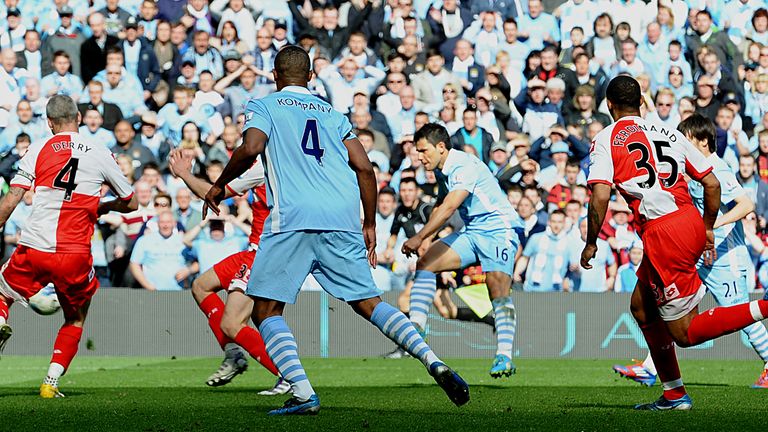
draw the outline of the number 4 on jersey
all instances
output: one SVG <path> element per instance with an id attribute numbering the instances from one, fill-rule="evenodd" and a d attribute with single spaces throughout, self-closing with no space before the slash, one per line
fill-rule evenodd
<path id="1" fill-rule="evenodd" d="M 324 149 L 321 148 L 319 144 L 319 137 L 316 119 L 308 119 L 304 130 L 301 145 L 302 151 L 306 154 L 315 157 L 319 165 L 322 165 L 322 158 L 324 154 Z"/>
<path id="2" fill-rule="evenodd" d="M 71 158 L 58 173 L 53 182 L 54 187 L 65 191 L 64 201 L 70 201 L 73 193 L 76 187 L 76 177 L 79 161 L 77 158 Z"/>

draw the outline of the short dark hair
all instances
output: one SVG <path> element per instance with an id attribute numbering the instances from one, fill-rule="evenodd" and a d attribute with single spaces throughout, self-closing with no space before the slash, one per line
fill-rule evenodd
<path id="1" fill-rule="evenodd" d="M 374 135 L 371 130 L 365 129 L 360 129 L 358 130 L 357 130 L 356 134 L 358 137 L 362 136 L 366 136 L 372 139 L 374 139 Z"/>
<path id="2" fill-rule="evenodd" d="M 607 100 L 614 106 L 620 108 L 625 108 L 638 109 L 641 105 L 641 91 L 639 83 L 633 77 L 625 75 L 621 75 L 612 79 L 607 86 L 606 95 Z"/>
<path id="3" fill-rule="evenodd" d="M 716 134 L 715 126 L 712 121 L 698 113 L 695 113 L 685 120 L 679 123 L 678 129 L 683 135 L 688 136 L 700 141 L 706 140 L 709 151 L 714 153 L 717 149 Z"/>
<path id="4" fill-rule="evenodd" d="M 676 39 L 670 41 L 668 45 L 669 46 L 676 46 L 680 48 L 682 48 L 682 46 L 681 42 Z"/>
<path id="5" fill-rule="evenodd" d="M 124 55 L 123 51 L 120 45 L 111 45 L 106 48 L 106 55 L 113 54 L 117 54 Z"/>
<path id="6" fill-rule="evenodd" d="M 575 167 L 581 169 L 581 166 L 579 160 L 571 158 L 571 159 L 568 160 L 566 164 L 566 167 Z"/>
<path id="7" fill-rule="evenodd" d="M 426 139 L 431 145 L 436 145 L 440 142 L 444 143 L 446 149 L 451 149 L 451 143 L 450 136 L 444 126 L 434 123 L 427 123 L 416 132 L 414 138 L 414 142 L 417 143 L 422 139 Z"/>
<path id="8" fill-rule="evenodd" d="M 565 218 L 567 217 L 566 213 L 561 209 L 556 209 L 549 214 L 549 218 L 551 219 L 552 217 L 556 215 L 560 215 L 564 217 Z"/>
<path id="9" fill-rule="evenodd" d="M 379 196 L 384 195 L 390 195 L 394 198 L 396 198 L 396 194 L 397 195 L 394 189 L 388 186 L 386 186 L 379 191 Z"/>
<path id="10" fill-rule="evenodd" d="M 66 52 L 62 50 L 57 50 L 59 51 L 54 52 L 53 57 L 54 61 L 57 57 L 64 57 L 68 59 L 69 60 L 71 60 L 69 54 Z"/>
<path id="11" fill-rule="evenodd" d="M 517 192 L 522 194 L 523 190 L 521 186 L 518 184 L 512 183 L 514 184 L 509 185 L 509 186 L 506 190 L 507 194 L 511 192 Z"/>
<path id="12" fill-rule="evenodd" d="M 22 141 L 31 143 L 31 136 L 26 133 L 22 132 L 17 135 L 15 141 L 17 143 L 22 142 Z"/>
<path id="13" fill-rule="evenodd" d="M 503 23 L 504 24 L 514 24 L 516 28 L 518 26 L 517 21 L 512 17 L 508 17 L 510 18 L 505 19 Z"/>
<path id="14" fill-rule="evenodd" d="M 578 26 L 574 26 L 571 30 L 571 32 L 576 31 L 580 31 L 578 32 L 584 33 L 584 29 L 582 27 Z"/>
<path id="15" fill-rule="evenodd" d="M 698 11 L 696 15 L 697 15 L 697 18 L 700 15 L 705 15 L 711 20 L 712 20 L 712 16 L 710 12 L 705 9 Z"/>
<path id="16" fill-rule="evenodd" d="M 278 74 L 285 77 L 298 78 L 306 78 L 310 70 L 310 59 L 308 53 L 301 47 L 294 45 L 285 45 L 277 54 L 274 61 L 274 67 Z"/>
<path id="17" fill-rule="evenodd" d="M 426 58 L 428 59 L 434 57 L 438 56 L 442 58 L 443 58 L 443 56 L 441 52 L 438 49 L 432 48 L 428 50 Z"/>
<path id="18" fill-rule="evenodd" d="M 415 177 L 406 177 L 401 179 L 399 185 L 401 186 L 404 184 L 412 183 L 418 190 L 419 186 L 418 182 Z"/>
<path id="19" fill-rule="evenodd" d="M 631 44 L 635 46 L 636 48 L 638 45 L 638 44 L 632 37 L 628 37 L 622 41 L 621 44 Z"/>

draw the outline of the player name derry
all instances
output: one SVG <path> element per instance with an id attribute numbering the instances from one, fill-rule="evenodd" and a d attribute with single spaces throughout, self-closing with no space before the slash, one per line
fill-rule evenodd
<path id="1" fill-rule="evenodd" d="M 69 141 L 62 141 L 60 142 L 56 142 L 52 144 L 52 149 L 53 147 L 54 152 L 57 152 L 68 149 L 80 151 L 86 153 L 90 151 L 92 148 L 81 143 L 76 143 Z"/>
<path id="2" fill-rule="evenodd" d="M 294 99 L 288 98 L 277 98 L 277 103 L 282 106 L 295 106 L 300 108 L 304 110 L 314 110 L 322 112 L 327 113 L 331 112 L 332 107 L 328 106 L 324 106 L 319 104 L 302 102 Z"/>
<path id="3" fill-rule="evenodd" d="M 668 137 L 670 142 L 676 142 L 677 138 L 671 129 L 662 127 L 658 129 L 652 124 L 648 127 L 644 125 L 629 124 L 617 132 L 612 143 L 613 146 L 624 146 L 627 140 L 631 134 L 641 131 L 645 131 L 658 132 Z"/>

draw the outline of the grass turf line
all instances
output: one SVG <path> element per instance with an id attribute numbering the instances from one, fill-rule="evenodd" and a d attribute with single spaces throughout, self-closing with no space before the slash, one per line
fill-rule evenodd
<path id="1" fill-rule="evenodd" d="M 759 361 L 683 361 L 684 380 L 694 400 L 693 412 L 653 413 L 631 411 L 632 404 L 653 400 L 661 394 L 660 386 L 649 389 L 620 378 L 609 370 L 613 362 L 602 360 L 540 360 L 516 359 L 520 373 L 508 379 L 494 380 L 487 375 L 490 360 L 454 360 L 449 362 L 471 385 L 472 401 L 460 409 L 452 405 L 417 361 L 372 359 L 307 359 L 303 361 L 323 405 L 318 417 L 275 418 L 266 416 L 266 411 L 282 404 L 286 397 L 262 397 L 255 393 L 274 384 L 273 377 L 252 360 L 249 371 L 227 386 L 213 389 L 204 385 L 204 380 L 218 365 L 218 359 L 121 358 L 77 357 L 70 372 L 59 383 L 67 399 L 41 400 L 36 393 L 49 361 L 45 357 L 3 357 L 0 362 L 0 431 L 85 430 L 156 431 L 261 430 L 310 431 L 314 430 L 459 431 L 589 430 L 686 430 L 763 430 L 768 391 L 749 389 L 762 368 Z"/>

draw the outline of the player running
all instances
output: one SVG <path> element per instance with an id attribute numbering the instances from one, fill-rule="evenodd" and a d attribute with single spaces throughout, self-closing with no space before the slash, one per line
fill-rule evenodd
<path id="1" fill-rule="evenodd" d="M 510 293 L 515 256 L 519 245 L 519 240 L 516 230 L 523 230 L 522 222 L 491 173 L 479 159 L 460 150 L 451 148 L 450 137 L 444 127 L 437 124 L 426 124 L 415 134 L 415 143 L 420 159 L 426 170 L 435 171 L 441 193 L 441 199 L 423 228 L 403 244 L 402 251 L 408 256 L 418 253 L 424 241 L 431 238 L 457 209 L 465 224 L 464 229 L 432 244 L 426 252 L 420 254 L 410 301 L 410 320 L 420 332 L 425 328 L 427 313 L 436 293 L 436 273 L 462 268 L 479 261 L 486 274 L 486 282 L 493 305 L 497 338 L 497 352 L 489 374 L 495 378 L 512 375 L 516 370 L 511 358 L 516 324 L 515 309 Z"/>
<path id="2" fill-rule="evenodd" d="M 716 307 L 702 314 L 698 314 L 698 303 L 707 291 L 696 271 L 696 265 L 703 253 L 703 264 L 710 267 L 716 258 L 714 226 L 720 206 L 720 185 L 709 162 L 681 132 L 645 121 L 640 117 L 641 95 L 639 83 L 629 76 L 618 76 L 609 83 L 606 96 L 610 112 L 617 121 L 598 134 L 592 143 L 589 180 L 593 193 L 589 208 L 587 241 L 581 256 L 581 267 L 591 268 L 590 262 L 597 250 L 597 237 L 604 220 L 612 185 L 616 185 L 632 209 L 641 228 L 645 254 L 637 273 L 638 281 L 631 299 L 631 310 L 643 333 L 663 385 L 663 395 L 656 401 L 634 407 L 643 410 L 686 410 L 692 408 L 692 401 L 683 386 L 674 346 L 689 347 L 741 329 L 768 316 L 768 301 L 760 300 L 728 307 Z M 684 172 L 703 186 L 703 218 L 693 203 L 683 176 Z"/>
<path id="3" fill-rule="evenodd" d="M 230 161 L 207 195 L 204 213 L 209 209 L 218 213 L 218 205 L 225 196 L 225 185 L 250 168 L 258 155 L 264 154 L 270 214 L 266 221 L 246 293 L 255 300 L 253 318 L 264 338 L 267 351 L 285 380 L 291 383 L 293 395 L 282 408 L 270 411 L 271 415 L 316 414 L 320 408 L 320 401 L 310 383 L 298 357 L 296 342 L 282 315 L 286 303 L 294 303 L 305 278 L 310 272 L 332 296 L 349 303 L 356 312 L 373 323 L 387 336 L 423 362 L 430 373 L 455 404 L 462 405 L 469 400 L 469 387 L 459 376 L 439 360 L 401 311 L 381 301 L 367 264 L 376 265 L 375 235 L 376 181 L 372 167 L 347 118 L 324 101 L 310 94 L 307 84 L 312 75 L 308 53 L 299 47 L 288 44 L 277 53 L 273 75 L 279 91 L 261 99 L 252 100 L 247 104 L 243 144 L 234 152 Z M 363 229 L 361 234 L 360 199 L 363 203 Z"/>
<path id="4" fill-rule="evenodd" d="M 248 363 L 241 347 L 245 348 L 249 354 L 274 375 L 278 375 L 277 369 L 265 350 L 264 343 L 260 334 L 247 324 L 252 311 L 253 302 L 245 293 L 251 266 L 257 250 L 264 223 L 269 212 L 266 202 L 266 195 L 263 166 L 258 160 L 247 172 L 227 185 L 225 197 L 241 195 L 251 189 L 254 193 L 251 208 L 253 217 L 248 249 L 229 256 L 201 275 L 192 283 L 192 295 L 203 313 L 207 317 L 209 325 L 220 346 L 225 353 L 225 357 L 217 371 L 208 378 L 206 384 L 210 386 L 223 386 L 247 369 Z M 184 156 L 184 150 L 176 149 L 170 153 L 170 168 L 198 197 L 203 198 L 212 185 L 192 174 L 192 156 Z M 276 385 L 270 390 L 261 391 L 259 395 L 274 395 L 287 393 L 290 389 L 290 384 L 278 377 Z M 226 306 L 217 293 L 226 287 L 228 292 Z"/>
<path id="5" fill-rule="evenodd" d="M 55 136 L 45 140 L 34 143 L 21 160 L 16 176 L 12 179 L 9 192 L 0 203 L 0 226 L 4 225 L 26 191 L 33 188 L 35 192 L 31 213 L 26 221 L 18 246 L 0 272 L 0 350 L 11 335 L 11 328 L 7 323 L 9 307 L 14 301 L 27 306 L 27 300 L 49 283 L 53 284 L 62 309 L 65 321 L 55 340 L 53 354 L 46 378 L 40 388 L 40 396 L 44 398 L 64 397 L 58 387 L 58 380 L 66 371 L 77 352 L 90 302 L 99 287 L 92 264 L 91 240 L 98 216 L 113 211 L 125 213 L 136 210 L 138 205 L 131 186 L 120 170 L 107 146 L 87 144 L 77 133 L 81 118 L 76 106 L 69 96 L 56 95 L 49 100 L 46 107 L 48 125 Z M 101 187 L 105 183 L 109 184 L 120 199 L 100 203 Z"/>
<path id="6" fill-rule="evenodd" d="M 714 297 L 719 306 L 729 306 L 749 302 L 747 283 L 752 263 L 745 241 L 744 231 L 741 220 L 754 210 L 755 205 L 738 182 L 729 167 L 716 153 L 715 129 L 712 122 L 700 115 L 696 114 L 682 122 L 678 128 L 706 158 L 713 165 L 713 172 L 721 184 L 721 203 L 717 219 L 714 224 L 714 232 L 717 258 L 712 266 L 705 266 L 700 258 L 697 266 L 699 275 L 707 289 Z M 768 388 L 768 333 L 763 323 L 757 322 L 742 329 L 755 350 L 764 362 L 765 367 L 753 388 Z M 621 375 L 645 385 L 652 386 L 656 380 L 656 369 L 650 354 L 644 362 L 626 366 L 614 366 L 614 370 Z M 702 214 L 704 208 L 704 192 L 700 183 L 692 181 L 687 185 L 694 204 Z"/>

